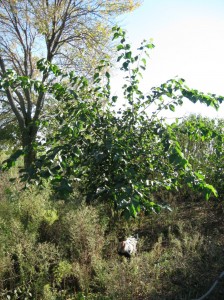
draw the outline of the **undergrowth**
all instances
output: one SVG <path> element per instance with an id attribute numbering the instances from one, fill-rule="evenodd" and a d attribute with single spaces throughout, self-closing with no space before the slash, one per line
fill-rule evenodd
<path id="1" fill-rule="evenodd" d="M 32 187 L 24 191 L 20 182 L 16 179 L 12 184 L 9 180 L 12 174 L 2 173 L 0 180 L 1 184 L 0 197 L 0 299 L 30 299 L 53 300 L 63 299 L 74 300 L 113 300 L 134 299 L 138 300 L 147 299 L 194 299 L 204 293 L 224 268 L 223 258 L 224 234 L 224 227 L 222 223 L 223 208 L 221 203 L 185 202 L 177 197 L 171 200 L 172 212 L 164 211 L 158 215 L 142 215 L 140 219 L 126 221 L 117 216 L 111 219 L 110 211 L 106 205 L 93 206 L 87 205 L 82 197 L 77 194 L 66 200 L 56 199 L 49 189 L 42 190 Z M 138 254 L 130 260 L 118 256 L 117 247 L 119 240 L 130 234 L 139 233 Z M 220 289 L 216 290 L 210 299 L 223 299 Z"/>

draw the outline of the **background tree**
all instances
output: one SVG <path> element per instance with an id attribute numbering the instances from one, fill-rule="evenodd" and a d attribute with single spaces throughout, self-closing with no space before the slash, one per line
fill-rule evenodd
<path id="1" fill-rule="evenodd" d="M 185 119 L 178 123 L 174 124 L 174 129 L 183 150 L 184 155 L 190 162 L 194 169 L 200 170 L 200 172 L 204 174 L 206 179 L 215 187 L 218 193 L 220 201 L 223 199 L 223 180 L 224 158 L 223 152 L 224 136 L 224 119 L 211 119 L 200 116 L 191 115 Z M 191 199 L 198 199 L 200 195 L 194 194 L 189 192 L 189 189 L 182 189 L 182 193 L 188 194 Z"/>
<path id="2" fill-rule="evenodd" d="M 5 108 L 12 111 L 18 125 L 19 129 L 22 147 L 25 151 L 24 162 L 26 168 L 28 168 L 35 158 L 35 151 L 33 145 L 36 139 L 39 126 L 39 120 L 41 116 L 46 99 L 46 94 L 44 88 L 39 88 L 34 91 L 29 87 L 25 83 L 37 77 L 43 85 L 50 80 L 49 72 L 39 73 L 36 67 L 36 63 L 39 59 L 44 57 L 50 62 L 57 63 L 65 69 L 70 68 L 74 68 L 78 72 L 87 75 L 92 71 L 99 59 L 105 58 L 106 54 L 110 48 L 109 39 L 110 34 L 108 28 L 115 16 L 133 10 L 139 5 L 141 1 L 110 1 L 102 0 L 98 1 L 52 0 L 40 0 L 36 1 L 24 0 L 2 0 L 0 3 L 0 73 L 1 79 L 13 77 L 14 73 L 7 73 L 7 69 L 11 69 L 24 78 L 24 82 L 24 86 L 17 86 L 16 84 L 9 86 L 2 84 L 1 89 L 2 96 L 0 100 L 5 102 Z"/>

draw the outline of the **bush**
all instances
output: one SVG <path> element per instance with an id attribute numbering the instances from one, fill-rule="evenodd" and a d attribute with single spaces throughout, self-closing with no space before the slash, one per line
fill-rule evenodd
<path id="1" fill-rule="evenodd" d="M 25 191 L 19 189 L 20 183 L 16 181 L 12 184 L 8 180 L 9 175 L 3 172 L 0 206 L 0 299 L 21 299 L 62 300 L 66 299 L 75 300 L 114 300 L 133 299 L 137 300 L 148 299 L 159 300 L 190 299 L 203 294 L 222 269 L 223 239 L 223 217 L 221 211 L 216 211 L 213 205 L 209 203 L 204 204 L 177 202 L 173 199 L 172 203 L 175 208 L 171 213 L 164 210 L 161 214 L 142 215 L 134 220 L 130 219 L 127 221 L 118 214 L 112 218 L 109 204 L 102 204 L 94 206 L 87 205 L 74 194 L 74 203 L 71 195 L 66 201 L 53 198 L 50 190 L 46 189 L 41 191 L 33 187 Z M 126 237 L 137 232 L 140 236 L 137 255 L 130 260 L 118 256 L 117 247 L 119 239 Z M 214 299 L 223 299 L 217 292 Z"/>

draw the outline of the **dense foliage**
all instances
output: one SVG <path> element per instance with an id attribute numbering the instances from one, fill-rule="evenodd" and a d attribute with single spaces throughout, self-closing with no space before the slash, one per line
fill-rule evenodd
<path id="1" fill-rule="evenodd" d="M 180 188 L 184 184 L 204 194 L 207 200 L 211 194 L 218 195 L 213 186 L 205 182 L 204 175 L 197 171 L 183 151 L 179 142 L 175 124 L 168 125 L 157 117 L 159 111 L 166 109 L 175 110 L 176 105 L 181 105 L 186 97 L 193 102 L 198 101 L 217 108 L 224 98 L 213 95 L 205 95 L 186 86 L 183 79 L 176 79 L 170 80 L 159 87 L 152 88 L 149 94 L 144 95 L 139 88 L 139 82 L 142 75 L 140 71 L 145 69 L 147 50 L 155 46 L 151 43 L 143 42 L 136 55 L 132 53 L 131 46 L 125 41 L 125 32 L 114 26 L 114 39 L 121 39 L 117 47 L 118 55 L 117 61 L 121 63 L 121 69 L 125 74 L 126 81 L 123 87 L 123 95 L 128 104 L 123 108 L 116 111 L 115 106 L 118 100 L 118 96 L 111 96 L 110 75 L 110 63 L 102 60 L 96 71 L 92 82 L 83 77 L 79 77 L 73 72 L 65 73 L 56 66 L 43 59 L 38 62 L 38 67 L 43 74 L 51 72 L 57 79 L 57 83 L 54 83 L 50 86 L 23 76 L 18 76 L 10 70 L 5 77 L 3 85 L 11 85 L 10 80 L 20 85 L 25 89 L 32 86 L 39 92 L 44 91 L 49 97 L 57 100 L 58 104 L 55 109 L 42 125 L 45 142 L 35 146 L 40 155 L 28 173 L 25 173 L 25 179 L 42 183 L 44 179 L 49 179 L 56 191 L 62 196 L 73 191 L 73 187 L 78 184 L 88 203 L 95 200 L 101 200 L 108 203 L 116 210 L 121 210 L 126 217 L 135 216 L 142 210 L 148 212 L 152 210 L 158 212 L 164 205 L 164 199 L 155 199 L 154 195 L 163 190 L 171 190 Z M 147 108 L 152 105 L 157 106 L 151 116 L 147 112 Z M 202 138 L 207 135 L 201 130 Z"/>
<path id="2" fill-rule="evenodd" d="M 2 163 L 0 181 L 0 299 L 82 300 L 165 299 L 190 299 L 201 295 L 222 269 L 223 237 L 223 148 L 223 120 L 212 120 L 194 116 L 169 124 L 158 117 L 160 111 L 166 109 L 173 110 L 185 101 L 199 102 L 218 108 L 224 97 L 203 94 L 186 86 L 183 79 L 176 78 L 154 88 L 146 96 L 140 89 L 141 71 L 145 69 L 148 51 L 155 46 L 144 41 L 136 53 L 126 41 L 125 32 L 114 26 L 114 39 L 120 41 L 117 46 L 118 56 L 117 60 L 126 78 L 122 90 L 127 104 L 119 109 L 119 97 L 112 94 L 110 79 L 110 62 L 102 60 L 91 80 L 71 72 L 65 73 L 57 66 L 43 59 L 37 62 L 39 71 L 50 76 L 53 80 L 50 85 L 27 76 L 20 76 L 11 70 L 7 71 L 1 82 L 2 88 L 20 86 L 23 90 L 32 89 L 39 93 L 44 92 L 55 104 L 45 114 L 43 121 L 37 125 L 42 129 L 39 138 L 32 146 L 38 154 L 34 164 L 28 169 L 20 168 L 20 177 L 12 173 L 15 169 L 9 169 L 21 155 L 27 155 L 22 148 Z M 139 233 L 138 255 L 128 262 L 117 257 L 117 241 L 134 233 Z M 211 196 L 216 202 L 201 202 Z M 150 107 L 154 108 L 153 113 L 147 112 Z M 1 161 L 5 159 L 5 152 L 0 157 Z M 160 213 L 147 216 L 151 211 Z M 14 183 L 8 179 L 14 175 Z M 215 294 L 215 299 L 221 299 Z"/>
<path id="3" fill-rule="evenodd" d="M 205 118 L 201 116 L 193 116 L 193 115 L 179 123 L 175 124 L 175 131 L 177 135 L 185 156 L 190 162 L 194 169 L 197 169 L 200 173 L 204 175 L 207 181 L 214 186 L 218 193 L 219 199 L 223 199 L 223 192 L 224 188 L 223 183 L 223 179 L 224 157 L 223 153 L 224 137 L 224 128 L 223 119 L 211 119 Z"/>

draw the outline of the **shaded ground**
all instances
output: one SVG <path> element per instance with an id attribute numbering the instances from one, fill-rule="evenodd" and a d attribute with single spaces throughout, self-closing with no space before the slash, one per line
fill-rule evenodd
<path id="1" fill-rule="evenodd" d="M 159 216 L 151 216 L 150 220 L 141 225 L 141 235 L 146 242 L 143 250 L 150 251 L 162 232 L 163 238 L 163 244 L 168 252 L 171 241 L 176 238 L 180 240 L 188 238 L 182 234 L 187 232 L 188 237 L 198 233 L 198 238 L 203 238 L 203 246 L 200 252 L 196 255 L 192 246 L 192 258 L 188 253 L 187 263 L 182 264 L 180 258 L 177 258 L 177 264 L 172 272 L 160 279 L 162 284 L 164 284 L 164 293 L 159 293 L 155 292 L 155 295 L 144 299 L 165 299 L 163 300 L 192 299 L 198 298 L 206 293 L 224 269 L 224 221 L 223 219 L 224 205 L 216 200 L 212 200 L 208 202 L 203 201 L 180 203 L 173 203 L 171 207 L 175 207 L 171 214 L 163 213 Z M 224 299 L 224 277 L 216 287 L 207 299 L 214 300 Z M 185 247 L 191 247 L 187 242 Z M 167 281 L 168 277 L 170 281 Z"/>

